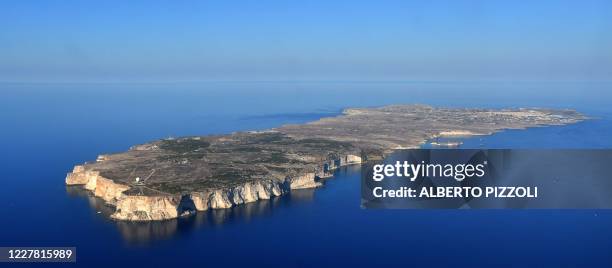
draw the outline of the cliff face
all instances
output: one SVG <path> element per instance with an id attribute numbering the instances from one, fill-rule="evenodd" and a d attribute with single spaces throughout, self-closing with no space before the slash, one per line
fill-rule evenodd
<path id="1" fill-rule="evenodd" d="M 234 206 L 283 195 L 294 189 L 303 189 L 319 187 L 323 184 L 317 180 L 317 176 L 314 172 L 293 176 L 288 176 L 283 180 L 271 179 L 248 182 L 234 187 L 194 192 L 187 195 L 149 195 L 125 194 L 129 189 L 140 187 L 120 184 L 101 176 L 99 171 L 88 170 L 83 166 L 78 165 L 66 176 L 66 185 L 82 185 L 96 196 L 102 199 L 108 204 L 115 207 L 115 212 L 111 215 L 112 219 L 131 221 L 150 221 L 171 219 L 197 211 L 205 211 L 209 209 L 226 209 Z M 345 155 L 336 159 L 329 160 L 326 164 L 333 163 L 333 167 L 330 171 L 341 166 L 361 163 L 361 157 L 352 155 Z"/>
<path id="2" fill-rule="evenodd" d="M 125 195 L 120 198 L 116 204 L 116 209 L 115 213 L 111 215 L 112 219 L 134 221 L 148 221 L 170 219 L 177 218 L 182 211 L 179 205 L 181 200 L 181 196 L 141 196 Z"/>
<path id="3" fill-rule="evenodd" d="M 99 173 L 95 171 L 86 171 L 82 165 L 76 165 L 73 169 L 73 171 L 69 173 L 68 174 L 65 181 L 67 186 L 68 185 L 84 185 L 89 181 L 90 177 L 95 176 L 93 173 Z"/>
<path id="4" fill-rule="evenodd" d="M 210 209 L 218 209 L 229 208 L 233 206 L 256 201 L 262 199 L 267 199 L 287 193 L 291 189 L 286 187 L 287 183 L 272 180 L 261 181 L 246 183 L 242 185 L 227 189 L 222 189 L 203 192 L 193 192 L 190 196 L 197 211 L 204 211 Z"/>
<path id="5" fill-rule="evenodd" d="M 100 197 L 106 202 L 113 205 L 120 199 L 123 198 L 123 192 L 131 188 L 125 185 L 116 183 L 109 179 L 102 177 L 98 171 L 85 170 L 83 166 L 75 166 L 72 172 L 67 175 L 66 180 L 66 185 L 84 185 L 85 188 L 93 193 L 96 197 Z"/>

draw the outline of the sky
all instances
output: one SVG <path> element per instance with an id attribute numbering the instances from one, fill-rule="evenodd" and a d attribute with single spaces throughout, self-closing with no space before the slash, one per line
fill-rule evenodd
<path id="1" fill-rule="evenodd" d="M 212 80 L 480 80 L 612 80 L 612 1 L 544 1 L 364 1 L 272 1 L 264 0 L 242 1 L 65 1 L 43 0 L 2 0 L 0 4 L 0 81 L 17 82 L 199 81 Z"/>

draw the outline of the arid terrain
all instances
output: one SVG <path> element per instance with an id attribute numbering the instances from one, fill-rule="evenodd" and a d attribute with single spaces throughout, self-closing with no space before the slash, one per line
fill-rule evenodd
<path id="1" fill-rule="evenodd" d="M 346 109 L 341 115 L 299 125 L 288 125 L 264 131 L 241 132 L 217 136 L 186 137 L 160 140 L 132 147 L 126 152 L 100 155 L 95 161 L 76 166 L 66 179 L 66 185 L 82 185 L 115 209 L 112 217 L 119 220 L 142 221 L 170 219 L 209 209 L 220 209 L 281 195 L 293 189 L 318 187 L 322 184 L 321 179 L 332 175 L 334 169 L 340 166 L 358 164 L 371 159 L 380 159 L 395 149 L 416 148 L 429 139 L 442 136 L 458 136 L 485 135 L 506 129 L 520 129 L 530 127 L 569 124 L 584 120 L 584 116 L 572 110 L 526 109 L 503 110 L 438 108 L 422 105 L 396 105 L 377 108 L 364 108 Z"/>

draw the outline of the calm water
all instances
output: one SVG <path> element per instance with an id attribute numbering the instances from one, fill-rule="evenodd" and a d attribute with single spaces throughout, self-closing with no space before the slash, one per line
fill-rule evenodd
<path id="1" fill-rule="evenodd" d="M 189 264 L 199 266 L 262 266 L 363 265 L 374 264 L 407 265 L 570 265 L 612 265 L 612 210 L 481 210 L 469 211 L 447 210 L 362 210 L 359 206 L 359 167 L 343 168 L 320 189 L 295 191 L 288 196 L 230 209 L 198 214 L 194 217 L 167 222 L 144 224 L 120 223 L 107 220 L 108 208 L 79 189 L 64 187 L 65 175 L 75 164 L 94 159 L 99 154 L 125 150 L 131 145 L 170 136 L 224 133 L 241 130 L 263 129 L 287 123 L 300 123 L 335 114 L 343 108 L 353 106 L 375 106 L 397 103 L 424 103 L 434 105 L 460 107 L 514 107 L 537 106 L 578 109 L 595 119 L 573 125 L 504 132 L 491 136 L 466 139 L 463 146 L 479 148 L 612 148 L 612 83 L 554 82 L 488 83 L 458 82 L 353 83 L 347 82 L 311 83 L 244 83 L 161 84 L 53 84 L 0 84 L 0 178 L 3 185 L 0 189 L 0 246 L 77 246 L 77 264 L 90 267 L 114 264 Z"/>

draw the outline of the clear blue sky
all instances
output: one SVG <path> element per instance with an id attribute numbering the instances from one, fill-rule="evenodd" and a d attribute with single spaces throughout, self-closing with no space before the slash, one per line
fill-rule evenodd
<path id="1" fill-rule="evenodd" d="M 612 80 L 612 1 L 357 1 L 262 1 L 88 1 L 2 0 L 0 4 L 0 81 L 173 81 L 196 80 L 360 80 L 512 79 L 541 80 L 587 79 Z"/>

